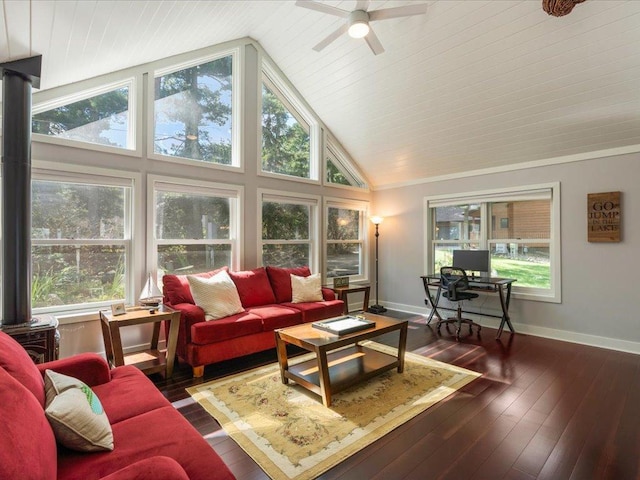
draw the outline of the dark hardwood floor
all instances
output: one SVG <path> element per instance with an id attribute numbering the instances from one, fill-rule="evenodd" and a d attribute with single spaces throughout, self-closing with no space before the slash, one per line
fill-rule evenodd
<path id="1" fill-rule="evenodd" d="M 501 340 L 495 340 L 495 330 L 483 326 L 481 338 L 465 336 L 458 342 L 443 329 L 441 337 L 419 317 L 389 311 L 392 316 L 415 319 L 410 325 L 407 343 L 408 351 L 483 373 L 481 377 L 324 474 L 321 479 L 421 479 L 499 479 L 522 480 L 540 479 L 567 480 L 600 479 L 625 480 L 640 479 L 640 355 L 630 354 L 519 334 L 503 333 Z M 192 401 L 184 389 L 195 384 L 276 361 L 275 350 L 206 367 L 204 379 L 193 380 L 186 365 L 178 366 L 173 378 L 167 381 L 156 375 L 152 377 L 158 387 L 182 414 L 197 428 L 240 480 L 267 479 L 266 475 L 199 405 Z M 382 338 L 378 340 L 393 345 L 397 340 Z"/>

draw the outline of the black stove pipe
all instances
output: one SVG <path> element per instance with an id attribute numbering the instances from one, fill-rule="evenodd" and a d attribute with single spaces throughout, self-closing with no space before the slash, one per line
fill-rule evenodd
<path id="1" fill-rule="evenodd" d="M 1 64 L 2 76 L 3 101 L 2 110 L 2 284 L 2 325 L 18 325 L 31 323 L 31 117 L 31 100 L 32 86 L 40 87 L 41 56 L 37 56 Z"/>

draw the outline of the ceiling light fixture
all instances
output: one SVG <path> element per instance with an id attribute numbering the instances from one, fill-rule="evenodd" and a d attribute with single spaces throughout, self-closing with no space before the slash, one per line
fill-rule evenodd
<path id="1" fill-rule="evenodd" d="M 369 22 L 426 14 L 427 3 L 413 3 L 409 5 L 384 9 L 367 11 L 371 0 L 358 0 L 354 11 L 345 10 L 328 5 L 323 2 L 314 0 L 296 0 L 295 5 L 345 19 L 337 29 L 312 48 L 319 52 L 347 32 L 351 38 L 363 38 L 373 53 L 379 55 L 385 51 L 373 28 L 372 29 Z"/>
<path id="2" fill-rule="evenodd" d="M 348 34 L 353 38 L 362 38 L 366 36 L 370 30 L 369 23 L 369 16 L 367 12 L 361 10 L 357 10 L 350 13 L 348 25 L 349 23 Z"/>

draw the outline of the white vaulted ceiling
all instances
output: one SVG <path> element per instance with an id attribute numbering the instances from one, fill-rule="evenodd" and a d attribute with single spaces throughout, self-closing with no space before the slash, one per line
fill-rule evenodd
<path id="1" fill-rule="evenodd" d="M 498 170 L 512 165 L 599 153 L 640 151 L 640 1 L 588 0 L 563 17 L 549 17 L 542 9 L 540 0 L 508 1 L 479 1 L 427 0 L 427 15 L 371 23 L 386 51 L 374 57 L 364 41 L 342 36 L 318 54 L 311 48 L 340 25 L 342 19 L 295 6 L 293 0 L 213 1 L 3 0 L 0 15 L 0 61 L 14 60 L 33 54 L 43 54 L 42 90 L 238 38 L 250 37 L 258 41 L 363 170 L 374 187 L 384 186 L 484 169 Z M 390 8 L 416 2 L 373 0 L 368 9 Z M 348 11 L 355 8 L 356 0 L 325 2 Z"/>

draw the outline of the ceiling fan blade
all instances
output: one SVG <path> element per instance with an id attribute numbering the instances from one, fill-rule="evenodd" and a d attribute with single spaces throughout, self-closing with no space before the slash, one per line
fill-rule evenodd
<path id="1" fill-rule="evenodd" d="M 350 12 L 334 7 L 318 2 L 311 0 L 297 0 L 295 5 L 328 14 L 338 16 L 343 18 L 347 18 Z"/>
<path id="2" fill-rule="evenodd" d="M 370 0 L 358 0 L 357 4 L 356 5 L 355 10 L 358 10 L 367 11 L 367 10 L 369 6 Z"/>
<path id="3" fill-rule="evenodd" d="M 347 32 L 348 28 L 348 24 L 344 24 L 328 36 L 323 40 L 313 47 L 313 51 L 314 50 L 319 52 L 330 44 L 343 34 Z"/>
<path id="4" fill-rule="evenodd" d="M 385 50 L 377 36 L 371 28 L 369 32 L 364 38 L 364 39 L 375 55 L 378 55 L 384 52 Z"/>
<path id="5" fill-rule="evenodd" d="M 415 15 L 426 14 L 428 4 L 424 4 L 417 4 L 378 10 L 368 12 L 370 21 L 374 21 L 395 18 Z"/>

